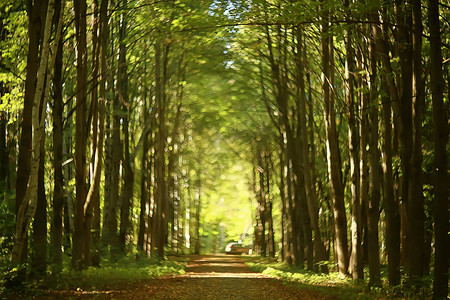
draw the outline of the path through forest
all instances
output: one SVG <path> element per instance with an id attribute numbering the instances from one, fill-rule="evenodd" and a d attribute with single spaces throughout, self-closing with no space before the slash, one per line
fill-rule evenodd
<path id="1" fill-rule="evenodd" d="M 146 284 L 133 290 L 124 291 L 108 294 L 111 298 L 132 299 L 239 299 L 332 299 L 317 294 L 311 291 L 299 290 L 293 287 L 283 284 L 281 280 L 275 279 L 250 270 L 239 256 L 233 255 L 211 255 L 209 256 L 196 256 L 187 266 L 185 274 L 152 280 Z"/>
<path id="2" fill-rule="evenodd" d="M 57 298 L 72 299 L 190 299 L 256 299 L 260 300 L 267 299 L 335 299 L 330 296 L 325 296 L 311 290 L 298 289 L 291 285 L 286 285 L 282 281 L 253 271 L 246 266 L 242 258 L 236 255 L 190 255 L 191 260 L 186 267 L 186 274 L 162 277 L 129 285 L 118 286 L 111 290 L 91 292 L 81 291 L 64 292 L 63 294 L 54 293 L 32 299 L 53 299 Z"/>

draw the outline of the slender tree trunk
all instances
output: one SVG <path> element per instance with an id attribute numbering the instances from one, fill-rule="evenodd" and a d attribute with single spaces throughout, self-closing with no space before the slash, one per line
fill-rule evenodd
<path id="1" fill-rule="evenodd" d="M 93 5 L 93 62 L 92 101 L 95 108 L 92 113 L 94 116 L 92 124 L 93 133 L 91 143 L 93 158 L 91 162 L 92 177 L 91 186 L 88 192 L 87 201 L 92 201 L 92 228 L 91 232 L 92 242 L 91 264 L 95 266 L 100 266 L 101 236 L 101 222 L 100 199 L 100 186 L 103 158 L 104 129 L 105 113 L 105 75 L 100 73 L 107 71 L 101 66 L 100 55 L 102 44 L 102 32 L 101 23 L 106 16 L 99 15 L 98 0 L 94 0 Z M 106 10 L 106 7 L 100 7 L 100 9 Z M 107 6 L 107 1 L 103 1 Z M 101 59 L 106 61 L 106 57 Z M 98 81 L 97 77 L 101 78 Z M 106 12 L 99 12 L 104 14 Z"/>
<path id="2" fill-rule="evenodd" d="M 105 173 L 105 179 L 106 183 L 105 190 L 105 196 L 103 222 L 103 238 L 105 246 L 109 248 L 110 255 L 113 259 L 117 259 L 118 245 L 118 220 L 119 198 L 119 190 L 120 184 L 119 179 L 120 161 L 122 148 L 120 136 L 120 125 L 121 121 L 120 114 L 120 106 L 119 97 L 113 92 L 114 96 L 112 96 L 113 100 L 110 108 L 112 112 L 110 116 L 110 123 L 108 145 L 109 146 L 105 154 L 105 168 L 108 163 L 108 169 Z M 115 79 L 112 73 L 107 76 L 108 82 L 108 87 L 113 91 L 117 88 L 115 85 Z M 111 45 L 111 55 L 116 56 L 115 50 Z M 110 32 L 108 26 L 106 26 L 105 35 Z M 108 70 L 113 70 L 115 66 L 109 66 Z M 110 23 L 115 23 L 113 19 Z M 112 31 L 114 27 L 110 27 Z M 113 31 L 110 35 L 113 36 Z"/>
<path id="3" fill-rule="evenodd" d="M 36 91 L 36 80 L 39 63 L 39 46 L 41 42 L 41 36 L 42 24 L 45 19 L 41 12 L 46 10 L 46 0 L 41 0 L 34 3 L 31 1 L 27 1 L 28 27 L 28 47 L 27 66 L 25 86 L 24 104 L 22 114 L 21 131 L 19 145 L 19 150 L 17 168 L 16 187 L 27 187 L 31 170 L 32 152 L 32 116 L 33 102 Z M 16 188 L 16 216 L 25 197 L 26 188 Z M 19 263 L 26 263 L 28 238 L 26 231 L 23 243 L 24 251 L 21 252 Z"/>
<path id="4" fill-rule="evenodd" d="M 148 223 L 148 217 L 147 207 L 149 207 L 149 184 L 148 177 L 149 169 L 148 152 L 149 148 L 148 143 L 148 135 L 145 135 L 143 142 L 142 150 L 141 165 L 141 180 L 140 185 L 141 195 L 140 199 L 139 220 L 138 241 L 137 246 L 140 251 L 145 252 L 145 246 L 146 234 Z M 146 125 L 148 119 L 147 96 L 146 90 L 143 97 L 144 107 L 143 117 L 144 115 L 144 122 Z M 146 79 L 147 73 L 145 68 L 144 75 Z"/>
<path id="5" fill-rule="evenodd" d="M 409 269 L 410 275 L 419 277 L 423 276 L 425 247 L 424 245 L 425 225 L 423 188 L 422 177 L 422 119 L 425 102 L 424 95 L 425 90 L 424 85 L 422 59 L 422 25 L 421 0 L 412 0 L 412 23 L 413 27 L 412 42 L 412 62 L 413 70 L 411 99 L 408 99 L 409 105 L 412 105 L 412 131 L 409 137 L 413 139 L 411 144 L 409 166 L 407 213 L 407 242 Z"/>
<path id="6" fill-rule="evenodd" d="M 352 33 L 355 28 L 349 28 L 346 32 L 346 36 L 345 45 L 346 49 L 345 66 L 345 77 L 347 89 L 346 94 L 346 101 L 348 109 L 348 139 L 350 162 L 350 180 L 351 202 L 351 252 L 349 266 L 353 280 L 364 279 L 364 269 L 362 257 L 362 241 L 360 195 L 360 189 L 359 148 L 359 144 L 358 125 L 355 113 L 359 106 L 355 101 L 355 76 L 356 72 L 355 63 L 355 52 L 353 48 L 353 35 Z M 345 1 L 347 7 L 350 1 Z"/>
<path id="7" fill-rule="evenodd" d="M 63 222 L 63 241 L 64 253 L 70 253 L 72 246 L 73 220 L 73 188 L 67 184 L 73 179 L 72 163 L 67 163 L 63 166 L 64 186 L 64 193 Z M 67 130 L 63 131 L 63 153 L 64 157 L 63 161 L 70 161 L 73 157 L 72 144 L 73 120 L 72 116 L 67 116 L 66 124 Z M 70 111 L 72 108 L 72 104 L 70 101 L 67 105 L 67 111 Z"/>
<path id="8" fill-rule="evenodd" d="M 267 171 L 265 180 L 267 199 L 267 214 L 268 232 L 268 236 L 269 254 L 271 257 L 275 257 L 275 236 L 273 222 L 273 204 L 271 192 L 271 177 L 272 175 L 270 171 L 273 170 L 273 165 L 271 162 L 271 153 L 268 149 L 265 154 L 265 167 Z"/>
<path id="9" fill-rule="evenodd" d="M 83 250 L 87 245 L 90 236 L 82 235 L 87 232 L 83 227 L 85 223 L 85 207 L 87 190 L 86 183 L 86 142 L 87 138 L 86 117 L 87 95 L 87 53 L 86 30 L 86 13 L 87 11 L 86 2 L 82 0 L 75 0 L 74 3 L 77 52 L 77 79 L 76 112 L 75 156 L 75 180 L 76 194 L 75 215 L 73 238 L 72 265 L 76 270 L 81 270 L 84 261 L 88 261 L 88 258 L 83 257 Z"/>
<path id="10" fill-rule="evenodd" d="M 448 232 L 449 228 L 448 209 L 448 178 L 447 153 L 446 146 L 448 142 L 448 111 L 445 107 L 443 96 L 445 84 L 442 72 L 442 59 L 438 1 L 428 0 L 428 18 L 430 34 L 430 45 L 431 67 L 430 73 L 433 108 L 433 139 L 435 155 L 434 166 L 434 210 L 435 252 L 433 291 L 433 299 L 445 299 L 448 295 L 448 261 L 449 245 Z"/>
<path id="11" fill-rule="evenodd" d="M 401 156 L 402 179 L 401 188 L 402 201 L 408 207 L 410 199 L 408 197 L 410 173 L 410 161 L 412 153 L 413 142 L 412 125 L 412 76 L 413 72 L 412 65 L 412 56 L 411 37 L 410 30 L 412 26 L 411 21 L 411 9 L 410 2 L 396 1 L 396 12 L 397 22 L 401 25 L 398 27 L 397 40 L 399 48 L 399 53 L 401 73 L 401 95 L 398 103 L 394 102 L 399 107 L 394 111 L 399 119 L 399 132 Z M 411 266 L 417 264 L 421 265 L 420 260 L 415 262 L 410 262 L 410 255 L 418 257 L 422 257 L 422 244 L 418 248 L 414 250 L 410 248 L 409 237 L 409 232 L 406 227 L 407 236 L 406 247 L 407 264 L 409 273 L 411 270 Z M 410 223 L 408 213 L 406 223 Z"/>
<path id="12" fill-rule="evenodd" d="M 126 115 L 122 121 L 122 126 L 124 143 L 123 158 L 122 164 L 123 168 L 123 186 L 121 198 L 120 219 L 119 244 L 123 254 L 124 253 L 126 244 L 127 236 L 130 230 L 130 222 L 129 218 L 132 198 L 133 194 L 134 177 L 134 173 L 131 165 L 133 162 L 130 157 L 129 134 L 129 120 L 130 112 L 129 107 L 130 105 L 128 97 L 128 86 L 127 63 L 126 57 L 127 53 L 126 40 L 125 42 L 127 25 L 126 14 L 124 11 L 121 16 L 121 21 L 119 37 L 119 62 L 118 73 L 119 95 L 119 100 Z M 126 0 L 122 2 L 123 7 L 126 7 Z"/>
<path id="13" fill-rule="evenodd" d="M 63 104 L 62 78 L 63 56 L 63 44 L 60 39 L 57 49 L 53 81 L 54 98 L 53 111 L 53 151 L 54 155 L 53 164 L 54 179 L 53 202 L 53 210 L 51 230 L 51 260 L 54 272 L 60 272 L 62 269 L 62 249 L 63 222 L 64 192 L 64 180 L 62 164 L 63 162 L 63 113 L 64 109 Z M 59 16 L 61 8 L 59 2 L 56 2 L 55 13 Z"/>
<path id="14" fill-rule="evenodd" d="M 287 183 L 289 182 L 288 175 L 288 168 L 286 160 L 286 149 L 283 136 L 281 136 L 279 144 L 280 168 L 280 183 L 279 187 L 282 206 L 281 226 L 282 228 L 282 260 L 288 263 L 288 265 L 292 265 L 292 259 L 290 243 L 291 240 L 290 235 L 290 230 L 291 226 L 289 210 L 288 201 L 288 189 Z"/>
<path id="15" fill-rule="evenodd" d="M 324 107 L 324 114 L 327 145 L 327 153 L 328 171 L 331 189 L 331 198 L 334 220 L 334 224 L 336 235 L 335 239 L 338 261 L 339 274 L 343 275 L 347 274 L 349 261 L 348 256 L 347 233 L 347 225 L 344 202 L 344 194 L 342 182 L 339 158 L 339 146 L 337 136 L 335 111 L 334 102 L 334 97 L 331 91 L 332 77 L 332 65 L 330 65 L 332 58 L 332 39 L 329 35 L 328 13 L 326 12 L 322 26 L 322 83 Z"/>
<path id="16" fill-rule="evenodd" d="M 195 239 L 196 237 L 194 249 L 194 254 L 200 254 L 201 245 L 200 232 L 200 227 L 201 221 L 200 223 L 201 205 L 201 174 L 199 170 L 197 181 L 196 184 L 195 207 L 195 223 L 196 221 L 195 228 Z"/>
<path id="17" fill-rule="evenodd" d="M 45 191 L 45 183 L 44 181 L 45 171 L 44 167 L 45 161 L 44 155 L 45 135 L 42 139 L 42 143 L 40 147 L 40 154 L 38 176 L 38 181 L 37 196 L 36 209 L 33 222 L 33 236 L 32 234 L 33 246 L 32 260 L 31 262 L 32 272 L 34 276 L 41 277 L 45 275 L 47 266 L 47 201 Z"/>
<path id="18" fill-rule="evenodd" d="M 381 286 L 380 269 L 380 257 L 378 235 L 379 209 L 381 178 L 380 177 L 380 156 L 378 148 L 378 103 L 377 99 L 378 94 L 376 81 L 377 71 L 375 51 L 375 46 L 372 42 L 369 47 L 368 55 L 367 59 L 370 66 L 368 80 L 369 96 L 369 101 L 367 108 L 369 115 L 369 136 L 368 143 L 369 149 L 368 153 L 370 170 L 369 175 L 369 195 L 367 205 L 368 252 L 369 264 L 369 286 Z"/>
<path id="19" fill-rule="evenodd" d="M 393 286 L 400 284 L 400 222 L 399 207 L 394 194 L 394 181 L 392 171 L 392 132 L 391 109 L 390 97 L 386 95 L 382 97 L 383 107 L 383 120 L 382 127 L 384 140 L 383 143 L 383 170 L 384 174 L 383 179 L 383 195 L 386 218 L 386 247 L 388 259 L 388 276 L 390 285 Z M 387 82 L 383 80 L 382 85 L 382 89 L 386 89 Z"/>
<path id="20" fill-rule="evenodd" d="M 7 114 L 6 110 L 0 110 L 0 191 L 5 191 L 10 188 L 8 183 L 9 173 L 9 154 L 7 148 L 7 127 L 8 121 Z M 3 20 L 0 20 L 0 41 L 3 42 L 6 38 L 6 30 L 4 27 Z M 0 82 L 0 105 L 4 103 L 3 96 L 7 90 L 4 82 Z M 2 50 L 0 50 L 0 64 L 4 64 L 3 63 Z"/>
<path id="21" fill-rule="evenodd" d="M 50 88 L 50 80 L 49 75 L 54 66 L 56 57 L 56 46 L 58 43 L 62 26 L 62 19 L 61 15 L 57 28 L 55 40 L 52 51 L 53 55 L 50 59 L 50 44 L 53 14 L 55 5 L 54 0 L 50 0 L 45 21 L 42 49 L 39 66 L 36 78 L 37 78 L 36 88 L 32 105 L 32 109 L 33 145 L 31 155 L 31 166 L 30 177 L 26 189 L 25 196 L 19 207 L 17 212 L 15 241 L 11 258 L 12 262 L 17 265 L 23 264 L 27 247 L 27 233 L 29 225 L 34 216 L 36 211 L 38 188 L 39 168 L 41 151 L 45 130 L 46 107 Z M 49 77 L 45 85 L 45 77 Z M 65 6 L 63 1 L 62 7 Z"/>
<path id="22" fill-rule="evenodd" d="M 312 172 L 309 158 L 308 145 L 308 137 L 306 116 L 307 112 L 306 107 L 306 90 L 304 78 L 305 67 L 303 51 L 303 42 L 300 28 L 297 28 L 297 62 L 299 95 L 298 100 L 298 113 L 299 131 L 298 135 L 301 160 L 303 164 L 303 174 L 305 185 L 306 198 L 309 217 L 314 234 L 314 243 L 315 263 L 326 260 L 326 251 L 322 239 L 319 226 L 318 205 L 317 197 L 312 178 Z M 326 266 L 322 265 L 321 270 L 326 273 L 328 271 Z"/>
<path id="23" fill-rule="evenodd" d="M 160 41 L 155 44 L 155 87 L 156 91 L 155 95 L 156 99 L 158 117 L 157 124 L 158 129 L 157 133 L 155 165 L 156 191 L 155 196 L 155 224 L 155 234 L 152 235 L 152 247 L 156 247 L 158 257 L 163 258 L 164 254 L 164 248 L 166 239 L 167 225 L 166 221 L 167 203 L 167 198 L 166 173 L 165 160 L 166 156 L 165 152 L 166 140 L 166 128 L 165 119 L 166 111 L 165 106 L 164 92 L 165 86 L 164 81 L 161 75 L 161 43 Z M 153 244 L 153 237 L 155 242 Z"/>
<path id="24" fill-rule="evenodd" d="M 290 257 L 289 260 L 290 264 L 298 265 L 296 259 L 303 261 L 303 253 L 300 253 L 302 257 L 298 258 L 299 239 L 298 239 L 300 228 L 298 225 L 298 218 L 296 218 L 294 202 L 294 194 L 293 190 L 294 186 L 292 172 L 291 163 L 287 155 L 287 144 L 286 146 L 286 177 L 287 181 L 286 185 L 287 189 L 287 194 L 288 220 L 289 224 L 288 228 L 289 234 L 288 236 L 289 240 Z"/>

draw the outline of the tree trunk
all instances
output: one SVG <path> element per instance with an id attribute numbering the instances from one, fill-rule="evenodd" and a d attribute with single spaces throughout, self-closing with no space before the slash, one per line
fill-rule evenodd
<path id="1" fill-rule="evenodd" d="M 194 254 L 200 254 L 201 245 L 200 232 L 200 224 L 201 224 L 200 220 L 201 208 L 201 174 L 199 170 L 197 181 L 196 184 L 195 207 L 195 235 L 195 239 Z"/>
<path id="2" fill-rule="evenodd" d="M 47 201 L 45 191 L 45 184 L 44 180 L 45 172 L 44 166 L 45 162 L 45 153 L 44 149 L 45 143 L 45 136 L 43 136 L 40 148 L 40 154 L 38 176 L 38 181 L 37 196 L 36 209 L 33 222 L 33 233 L 32 237 L 33 243 L 33 252 L 31 264 L 33 276 L 42 277 L 45 275 L 47 267 Z"/>
<path id="3" fill-rule="evenodd" d="M 126 57 L 127 53 L 126 40 L 126 28 L 127 24 L 125 12 L 121 16 L 121 20 L 119 38 L 119 54 L 118 69 L 119 101 L 122 106 L 122 110 L 125 114 L 122 123 L 124 145 L 122 165 L 123 169 L 123 186 L 121 198 L 120 217 L 119 246 L 123 255 L 125 252 L 125 248 L 128 234 L 130 230 L 130 222 L 129 218 L 132 198 L 133 196 L 134 174 L 131 164 L 134 163 L 130 158 L 129 133 L 129 127 L 130 105 L 128 97 L 128 86 L 127 63 Z M 122 2 L 123 7 L 126 7 L 126 0 Z"/>
<path id="4" fill-rule="evenodd" d="M 95 266 L 100 266 L 101 236 L 100 186 L 103 157 L 104 131 L 105 115 L 105 75 L 101 73 L 106 71 L 102 65 L 103 63 L 102 59 L 106 61 L 106 57 L 101 57 L 102 38 L 102 22 L 105 22 L 106 16 L 99 15 L 98 0 L 93 1 L 93 67 L 92 96 L 93 106 L 92 138 L 91 143 L 93 159 L 91 161 L 92 178 L 91 182 L 91 186 L 88 192 L 87 202 L 92 201 L 92 223 L 91 236 L 92 240 L 91 259 L 90 263 Z M 100 7 L 100 14 L 106 14 L 107 5 L 107 1 L 101 1 L 104 7 Z M 100 81 L 96 78 L 100 76 Z"/>
<path id="5" fill-rule="evenodd" d="M 412 25 L 411 22 L 411 8 L 409 2 L 397 1 L 396 5 L 397 13 L 397 21 L 400 25 L 397 32 L 401 73 L 401 95 L 398 103 L 394 102 L 399 107 L 394 111 L 399 119 L 399 131 L 401 155 L 402 181 L 401 186 L 402 190 L 401 194 L 403 203 L 408 207 L 409 199 L 408 197 L 410 173 L 410 161 L 412 153 L 413 140 L 412 127 L 412 75 L 413 71 L 412 66 L 412 53 L 410 29 Z M 415 262 L 410 262 L 410 255 L 415 255 L 411 252 L 417 252 L 416 257 L 421 257 L 421 253 L 422 245 L 419 245 L 417 249 L 411 250 L 409 240 L 409 232 L 406 228 L 407 236 L 406 252 L 407 258 L 408 271 L 411 271 L 411 266 L 417 264 L 421 265 L 420 260 Z M 409 223 L 408 216 L 406 222 Z"/>
<path id="6" fill-rule="evenodd" d="M 88 261 L 88 257 L 83 257 L 83 253 L 86 254 L 83 250 L 89 243 L 90 236 L 83 236 L 87 228 L 83 228 L 85 221 L 85 207 L 87 191 L 86 182 L 86 150 L 87 132 L 86 123 L 87 89 L 87 53 L 86 30 L 86 11 L 87 13 L 86 1 L 80 0 L 75 0 L 74 3 L 77 52 L 77 79 L 76 110 L 75 158 L 75 179 L 76 195 L 75 214 L 73 238 L 72 267 L 77 270 L 81 270 L 84 261 Z"/>
<path id="7" fill-rule="evenodd" d="M 41 25 L 46 17 L 42 15 L 42 11 L 46 12 L 46 1 L 42 0 L 34 2 L 27 1 L 27 9 L 29 22 L 28 25 L 28 46 L 27 67 L 25 85 L 24 105 L 22 112 L 21 132 L 20 136 L 17 168 L 16 187 L 26 187 L 28 184 L 31 170 L 32 152 L 32 117 L 33 103 L 36 91 L 36 87 L 37 73 L 39 65 L 39 46 L 41 42 L 42 34 L 43 29 Z M 16 188 L 16 223 L 18 219 L 17 215 L 25 197 L 26 192 L 26 188 Z M 22 264 L 26 262 L 28 238 L 27 237 L 28 232 L 25 232 L 23 251 L 21 251 L 21 256 L 18 262 Z"/>
<path id="8" fill-rule="evenodd" d="M 111 112 L 109 120 L 109 137 L 107 140 L 107 148 L 105 152 L 105 179 L 106 183 L 105 188 L 105 195 L 103 221 L 103 228 L 102 232 L 103 242 L 112 258 L 116 259 L 118 248 L 117 241 L 118 243 L 118 217 L 119 195 L 119 188 L 120 186 L 119 177 L 121 150 L 122 149 L 120 137 L 120 105 L 118 96 L 112 92 L 113 97 L 112 104 L 110 108 Z M 109 71 L 113 71 L 115 66 L 107 66 L 108 70 L 105 75 L 107 76 L 108 86 L 114 92 L 115 87 L 115 77 Z M 105 24 L 105 28 L 102 39 L 107 39 L 109 28 Z M 111 46 L 111 56 L 116 56 L 115 49 Z M 103 52 L 106 53 L 106 47 Z M 113 36 L 113 31 L 110 35 Z"/>
<path id="9" fill-rule="evenodd" d="M 367 59 L 369 63 L 368 87 L 369 89 L 369 101 L 368 106 L 364 105 L 362 109 L 367 109 L 369 114 L 369 134 L 368 144 L 369 148 L 368 152 L 370 169 L 369 176 L 369 195 L 367 205 L 368 252 L 369 264 L 369 286 L 381 287 L 380 268 L 380 258 L 378 236 L 379 208 L 381 179 L 380 181 L 380 156 L 378 148 L 378 103 L 377 98 L 378 94 L 376 82 L 377 71 L 375 51 L 375 44 L 370 43 Z"/>
<path id="10" fill-rule="evenodd" d="M 6 110 L 0 110 L 0 190 L 3 192 L 10 188 L 8 183 L 9 173 L 9 157 L 7 149 L 7 130 L 6 132 L 8 121 L 7 114 Z M 6 30 L 4 27 L 3 20 L 0 20 L 0 41 L 3 42 L 6 36 Z M 0 105 L 4 103 L 3 96 L 6 91 L 6 88 L 4 82 L 0 82 Z M 2 52 L 0 49 L 0 64 L 3 64 Z"/>
<path id="11" fill-rule="evenodd" d="M 165 151 L 166 145 L 166 126 L 165 122 L 166 109 L 164 93 L 165 87 L 164 79 L 161 75 L 161 40 L 155 43 L 155 95 L 158 115 L 157 122 L 158 129 L 157 133 L 155 165 L 155 179 L 156 183 L 155 204 L 155 222 L 154 227 L 155 231 L 152 235 L 152 248 L 157 248 L 155 253 L 160 258 L 164 258 L 164 248 L 166 239 L 167 227 L 166 219 L 167 207 L 167 200 L 166 171 L 165 163 L 166 157 Z"/>
<path id="12" fill-rule="evenodd" d="M 27 233 L 29 225 L 35 215 L 38 189 L 38 173 L 40 161 L 41 148 L 43 144 L 46 110 L 45 108 L 47 103 L 50 86 L 50 79 L 46 80 L 46 85 L 44 86 L 45 79 L 53 68 L 55 63 L 56 54 L 56 46 L 60 37 L 62 25 L 62 18 L 60 15 L 60 21 L 56 32 L 55 43 L 52 50 L 53 55 L 50 60 L 50 43 L 52 24 L 52 19 L 54 12 L 54 0 L 50 0 L 48 6 L 44 29 L 42 48 L 42 52 L 39 64 L 39 68 L 36 76 L 37 80 L 34 98 L 32 104 L 32 116 L 31 116 L 33 131 L 33 145 L 31 155 L 31 164 L 30 177 L 25 189 L 25 195 L 17 210 L 16 227 L 16 236 L 11 258 L 12 262 L 17 265 L 23 264 L 26 258 L 27 240 Z"/>
<path id="13" fill-rule="evenodd" d="M 412 37 L 412 65 L 413 69 L 412 78 L 412 85 L 411 99 L 406 99 L 409 105 L 412 105 L 412 131 L 408 137 L 413 139 L 408 143 L 411 144 L 409 166 L 407 213 L 407 242 L 409 269 L 410 275 L 419 277 L 423 276 L 425 243 L 424 235 L 425 225 L 423 188 L 422 177 L 422 119 L 425 102 L 424 95 L 425 91 L 424 86 L 422 59 L 422 25 L 421 0 L 412 0 L 412 7 L 413 12 L 412 17 L 413 32 Z"/>
<path id="14" fill-rule="evenodd" d="M 389 285 L 394 286 L 400 284 L 400 222 L 399 207 L 394 195 L 394 181 L 392 171 L 392 136 L 391 107 L 390 98 L 387 93 L 382 99 L 383 107 L 383 120 L 382 127 L 384 140 L 383 143 L 383 170 L 384 174 L 383 179 L 383 195 L 386 218 L 386 248 L 388 259 L 388 271 Z M 387 89 L 387 84 L 385 80 L 382 80 L 382 90 Z"/>
<path id="15" fill-rule="evenodd" d="M 306 116 L 307 112 L 306 107 L 306 90 L 304 78 L 305 66 L 304 59 L 306 55 L 302 55 L 305 50 L 303 50 L 303 42 L 300 28 L 297 28 L 297 63 L 298 79 L 297 77 L 299 91 L 298 104 L 298 120 L 299 132 L 297 133 L 299 141 L 298 146 L 299 144 L 302 165 L 306 196 L 307 206 L 309 217 L 314 234 L 314 250 L 315 256 L 314 263 L 319 263 L 328 260 L 319 227 L 318 204 L 317 196 L 312 178 L 312 173 L 309 156 L 308 145 L 308 137 Z M 328 271 L 327 267 L 323 264 L 321 267 L 321 271 L 327 273 Z"/>
<path id="16" fill-rule="evenodd" d="M 148 178 L 149 169 L 148 152 L 149 148 L 148 137 L 146 134 L 143 141 L 142 149 L 141 166 L 141 177 L 140 188 L 141 192 L 139 214 L 139 222 L 138 239 L 137 246 L 139 251 L 144 252 L 145 248 L 146 234 L 148 225 L 148 216 L 147 207 L 150 207 L 149 198 L 149 176 Z M 147 96 L 147 92 L 145 90 L 143 98 L 144 106 L 144 110 L 143 114 L 145 125 L 148 119 Z M 146 78 L 147 73 L 145 68 L 144 74 L 144 78 Z M 144 87 L 145 89 L 148 87 Z"/>
<path id="17" fill-rule="evenodd" d="M 433 139 L 435 155 L 434 166 L 434 210 L 435 252 L 433 291 L 433 299 L 445 299 L 448 295 L 448 259 L 449 247 L 448 232 L 449 228 L 448 209 L 448 181 L 447 152 L 446 147 L 448 140 L 448 117 L 444 102 L 443 95 L 445 84 L 442 72 L 442 59 L 438 1 L 428 0 L 428 18 L 430 34 L 430 45 L 431 67 L 430 73 L 433 109 Z"/>
<path id="18" fill-rule="evenodd" d="M 327 154 L 328 172 L 331 189 L 331 200 L 334 219 L 334 224 L 336 235 L 336 245 L 339 273 L 343 275 L 347 274 L 348 266 L 347 223 L 344 202 L 344 193 L 342 183 L 339 156 L 339 147 L 336 128 L 336 120 L 334 104 L 334 97 L 331 91 L 332 77 L 332 67 L 330 64 L 333 55 L 332 46 L 332 37 L 329 37 L 329 32 L 328 13 L 325 13 L 324 20 L 322 26 L 322 82 L 324 109 L 324 114 L 327 145 Z"/>
<path id="19" fill-rule="evenodd" d="M 351 202 L 351 251 L 349 267 L 353 280 L 364 279 L 364 267 L 362 257 L 362 241 L 360 195 L 360 186 L 359 145 L 358 124 L 355 113 L 359 107 L 355 100 L 355 76 L 356 72 L 355 63 L 355 52 L 353 46 L 353 36 L 352 31 L 356 28 L 350 28 L 346 31 L 345 46 L 346 50 L 345 63 L 345 77 L 347 89 L 346 92 L 346 102 L 348 109 L 348 138 L 350 165 L 350 180 Z M 348 6 L 348 1 L 345 1 L 345 5 Z"/>
<path id="20" fill-rule="evenodd" d="M 268 149 L 265 154 L 265 169 L 267 170 L 266 175 L 265 181 L 267 198 L 267 214 L 268 232 L 268 236 L 269 254 L 271 257 L 275 257 L 275 236 L 273 222 L 273 201 L 271 193 L 271 177 L 272 175 L 270 171 L 273 170 L 273 165 L 271 161 L 271 153 Z"/>
<path id="21" fill-rule="evenodd" d="M 53 211 L 51 227 L 51 260 L 54 273 L 62 271 L 62 253 L 63 217 L 62 218 L 64 202 L 64 180 L 62 164 L 63 162 L 63 103 L 62 78 L 63 56 L 63 44 L 60 39 L 57 49 L 53 81 L 54 98 L 53 111 L 53 151 L 54 155 L 53 164 L 54 179 L 53 202 Z M 55 13 L 59 16 L 61 8 L 58 0 L 55 7 Z"/>

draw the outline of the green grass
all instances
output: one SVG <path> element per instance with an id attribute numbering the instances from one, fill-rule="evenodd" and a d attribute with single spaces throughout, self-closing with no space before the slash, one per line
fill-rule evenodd
<path id="1" fill-rule="evenodd" d="M 39 279 L 31 279 L 25 282 L 20 282 L 14 281 L 14 276 L 17 276 L 17 269 L 2 270 L 0 284 L 0 295 L 11 294 L 15 295 L 20 294 L 35 295 L 47 290 L 57 290 L 61 291 L 66 290 L 91 291 L 113 289 L 121 288 L 160 276 L 175 274 L 184 274 L 185 265 L 181 262 L 169 260 L 165 261 L 160 261 L 153 259 L 141 258 L 137 260 L 131 256 L 127 256 L 116 262 L 103 261 L 101 267 L 89 267 L 81 272 L 73 271 L 67 266 L 59 274 L 48 274 Z"/>
<path id="2" fill-rule="evenodd" d="M 321 294 L 329 295 L 339 299 L 426 299 L 430 298 L 431 292 L 431 281 L 426 279 L 421 284 L 421 288 L 407 288 L 405 284 L 394 288 L 388 286 L 385 269 L 382 272 L 382 288 L 369 288 L 367 280 L 354 281 L 350 278 L 341 278 L 337 272 L 331 272 L 328 274 L 320 274 L 312 272 L 282 263 L 272 259 L 263 258 L 247 257 L 246 262 L 250 268 L 263 274 L 282 279 L 286 283 L 293 283 L 299 288 L 313 290 Z M 364 278 L 369 278 L 367 274 Z"/>

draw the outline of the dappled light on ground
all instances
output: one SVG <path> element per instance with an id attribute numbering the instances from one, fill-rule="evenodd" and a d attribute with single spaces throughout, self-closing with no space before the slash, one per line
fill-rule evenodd
<path id="1" fill-rule="evenodd" d="M 163 276 L 153 279 L 130 283 L 125 283 L 114 284 L 114 288 L 89 291 L 78 290 L 68 291 L 47 291 L 46 295 L 35 296 L 31 299 L 153 299 L 179 299 L 183 300 L 202 299 L 212 299 L 216 300 L 227 299 L 256 299 L 261 300 L 284 299 L 288 300 L 301 299 L 336 299 L 330 296 L 325 296 L 316 291 L 303 288 L 299 289 L 292 284 L 287 284 L 277 279 L 251 270 L 244 262 L 240 255 L 187 255 L 190 260 L 187 265 L 185 274 Z"/>
<path id="2" fill-rule="evenodd" d="M 234 273 L 230 272 L 226 273 L 221 273 L 209 272 L 207 273 L 191 273 L 180 276 L 180 277 L 191 278 L 267 278 L 269 277 L 258 273 Z"/>

